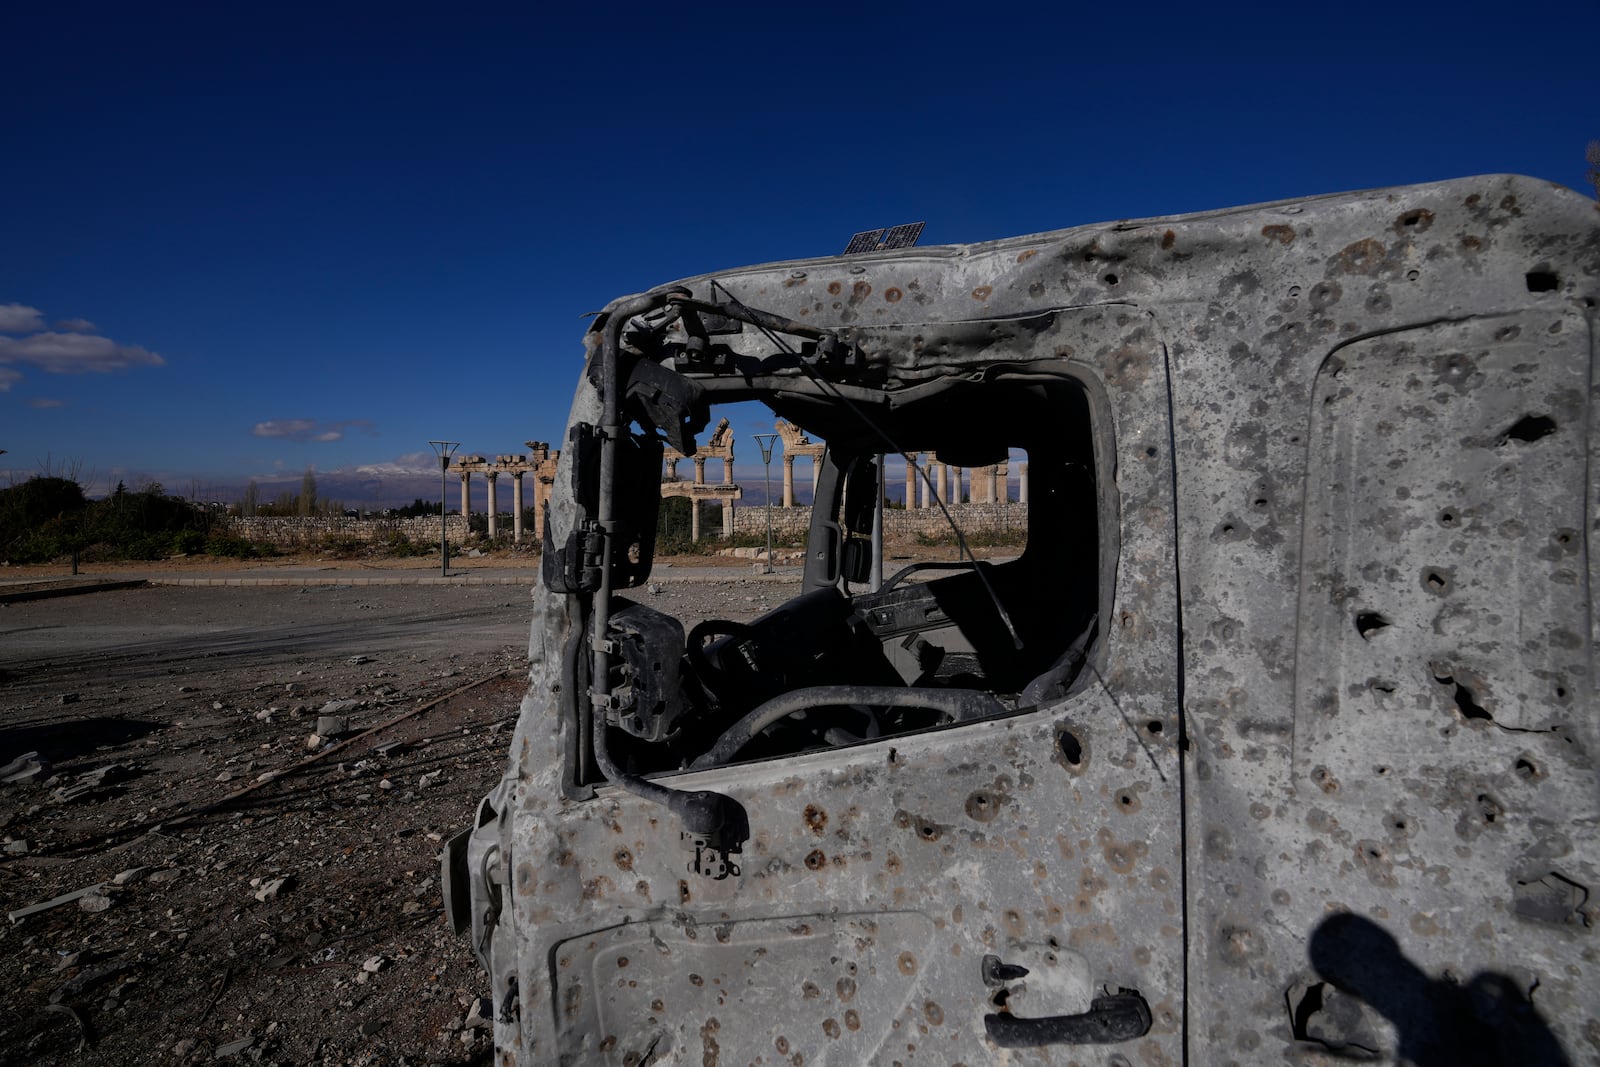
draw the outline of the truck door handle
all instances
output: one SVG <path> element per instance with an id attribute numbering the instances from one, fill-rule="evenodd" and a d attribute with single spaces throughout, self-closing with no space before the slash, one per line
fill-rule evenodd
<path id="1" fill-rule="evenodd" d="M 984 1018 L 986 1032 L 991 1041 L 1002 1048 L 1030 1048 L 1056 1044 L 1108 1044 L 1122 1042 L 1143 1036 L 1151 1028 L 1151 1015 L 1146 1001 L 1138 991 L 1122 988 L 1117 993 L 1094 998 L 1089 1011 L 1080 1014 L 1025 1018 L 1008 1014 L 988 1013 Z"/>

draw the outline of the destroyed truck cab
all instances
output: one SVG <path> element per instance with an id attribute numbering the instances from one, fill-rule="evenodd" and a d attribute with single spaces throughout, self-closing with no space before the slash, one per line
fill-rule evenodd
<path id="1" fill-rule="evenodd" d="M 1600 844 L 1593 541 L 1600 513 L 1595 364 L 1600 221 L 1593 202 L 1541 180 L 1495 176 L 1088 227 L 972 245 L 897 249 L 723 271 L 614 301 L 593 324 L 548 514 L 531 637 L 531 677 L 503 779 L 444 857 L 447 907 L 491 977 L 500 1064 L 1322 1063 L 1348 1057 L 1396 1062 L 1561 1064 L 1592 1060 L 1600 1037 Z M 824 443 L 798 595 L 753 621 L 681 625 L 648 592 L 665 447 L 689 454 L 718 402 L 758 401 Z M 1004 559 L 909 566 L 874 584 L 872 531 L 886 473 L 921 455 L 954 469 L 997 464 L 1025 453 L 1026 546 Z"/>

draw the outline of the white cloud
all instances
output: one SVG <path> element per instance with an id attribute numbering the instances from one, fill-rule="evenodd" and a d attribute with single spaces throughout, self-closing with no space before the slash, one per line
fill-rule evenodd
<path id="1" fill-rule="evenodd" d="M 348 469 L 349 473 L 360 476 L 371 477 L 408 477 L 422 475 L 439 476 L 439 465 L 437 456 L 430 453 L 417 452 L 401 455 L 391 461 L 356 465 Z"/>
<path id="2" fill-rule="evenodd" d="M 72 332 L 87 333 L 97 333 L 98 329 L 94 323 L 85 319 L 75 318 L 56 321 L 55 325 L 56 329 Z"/>
<path id="3" fill-rule="evenodd" d="M 287 419 L 268 420 L 256 423 L 251 432 L 256 437 L 285 439 L 303 443 L 323 443 L 341 440 L 348 429 L 357 429 L 371 433 L 372 424 L 367 420 L 357 419 L 326 423 L 311 419 Z"/>
<path id="4" fill-rule="evenodd" d="M 47 409 L 58 408 L 64 406 L 64 402 L 57 399 L 38 397 L 29 400 L 28 403 L 31 408 L 38 409 Z"/>
<path id="5" fill-rule="evenodd" d="M 0 304 L 0 333 L 28 333 L 43 329 L 45 325 L 40 310 L 20 304 Z"/>
<path id="6" fill-rule="evenodd" d="M 60 374 L 99 373 L 122 370 L 138 366 L 162 366 L 166 363 L 160 356 L 139 346 L 119 345 L 108 338 L 78 333 L 47 331 L 20 338 L 0 337 L 0 364 L 28 364 L 49 372 Z"/>

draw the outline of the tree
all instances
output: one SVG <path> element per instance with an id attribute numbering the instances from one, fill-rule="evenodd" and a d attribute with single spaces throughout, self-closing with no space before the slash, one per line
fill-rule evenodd
<path id="1" fill-rule="evenodd" d="M 255 479 L 251 479 L 248 483 L 243 500 L 240 507 L 241 514 L 245 516 L 256 516 L 259 505 L 259 488 Z"/>
<path id="2" fill-rule="evenodd" d="M 301 490 L 297 502 L 297 513 L 303 517 L 310 516 L 316 513 L 316 481 L 312 467 L 308 466 L 303 476 Z"/>

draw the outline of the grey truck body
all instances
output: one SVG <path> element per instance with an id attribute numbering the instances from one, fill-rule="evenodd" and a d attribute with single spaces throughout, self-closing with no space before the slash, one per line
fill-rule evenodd
<path id="1" fill-rule="evenodd" d="M 966 246 L 913 248 L 727 270 L 613 302 L 593 326 L 551 503 L 531 637 L 531 677 L 504 778 L 445 862 L 452 909 L 492 977 L 500 1063 L 759 1064 L 1578 1063 L 1600 1057 L 1600 973 L 1593 893 L 1600 880 L 1593 540 L 1600 519 L 1594 329 L 1600 282 L 1600 218 L 1592 201 L 1540 180 L 1492 176 L 1072 229 Z M 663 445 L 690 450 L 711 402 L 755 399 L 826 442 L 800 596 L 751 624 L 684 631 L 633 591 L 648 580 Z M 929 570 L 871 592 L 864 562 L 880 453 L 926 452 L 958 467 L 997 462 L 1018 448 L 1029 455 L 1028 547 L 1013 560 Z"/>

